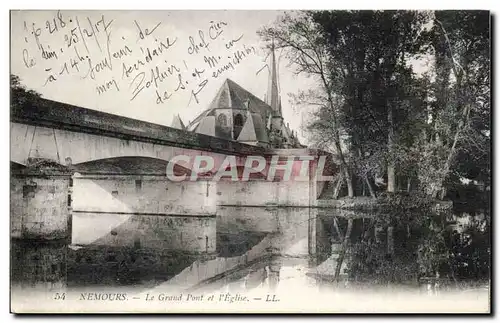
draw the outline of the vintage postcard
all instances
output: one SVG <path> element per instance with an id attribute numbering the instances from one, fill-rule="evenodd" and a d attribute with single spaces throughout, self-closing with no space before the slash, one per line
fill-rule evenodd
<path id="1" fill-rule="evenodd" d="M 319 11 L 201 11 L 11 10 L 10 15 L 10 273 L 11 313 L 490 313 L 491 226 L 490 11 L 327 10 Z"/>

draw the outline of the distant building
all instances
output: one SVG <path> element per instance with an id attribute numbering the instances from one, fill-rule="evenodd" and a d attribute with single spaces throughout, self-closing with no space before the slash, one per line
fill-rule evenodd
<path id="1" fill-rule="evenodd" d="M 275 55 L 273 46 L 271 53 L 270 71 L 266 103 L 230 79 L 226 79 L 208 108 L 197 117 L 187 126 L 185 130 L 235 141 L 251 145 L 273 148 L 302 148 L 295 132 L 289 129 L 289 125 L 284 123 L 278 85 Z M 174 121 L 178 129 L 182 122 L 178 117 Z"/>

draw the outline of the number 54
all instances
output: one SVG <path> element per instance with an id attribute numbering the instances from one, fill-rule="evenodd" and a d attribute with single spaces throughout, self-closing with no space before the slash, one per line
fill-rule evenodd
<path id="1" fill-rule="evenodd" d="M 55 293 L 54 298 L 56 300 L 65 300 L 65 293 Z"/>

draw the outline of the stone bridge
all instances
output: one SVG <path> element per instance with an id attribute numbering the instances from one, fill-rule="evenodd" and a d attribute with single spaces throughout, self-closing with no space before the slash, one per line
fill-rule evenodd
<path id="1" fill-rule="evenodd" d="M 11 237 L 23 239 L 67 239 L 76 245 L 102 245 L 162 248 L 198 253 L 215 252 L 216 230 L 225 230 L 223 226 L 215 226 L 216 215 L 227 223 L 227 217 L 241 222 L 252 215 L 241 207 L 264 207 L 271 217 L 275 207 L 307 208 L 307 218 L 316 219 L 313 208 L 326 183 L 318 181 L 314 170 L 322 152 L 308 149 L 269 149 L 204 135 L 39 98 L 37 103 L 11 107 Z M 266 180 L 269 165 L 256 177 L 248 181 L 213 181 L 206 176 L 194 181 L 171 182 L 166 176 L 167 165 L 172 158 L 179 155 L 194 156 L 212 156 L 216 161 L 215 169 L 227 156 L 235 156 L 238 168 L 243 167 L 246 156 L 263 156 L 268 160 L 277 155 L 284 159 L 290 156 L 313 156 L 307 181 L 293 182 L 281 181 L 279 175 L 271 181 Z M 314 224 L 306 220 L 309 240 L 303 252 L 310 254 L 315 247 Z M 196 171 L 191 164 L 182 168 L 176 164 L 173 170 L 177 173 Z M 328 167 L 330 174 L 335 172 L 333 167 Z"/>

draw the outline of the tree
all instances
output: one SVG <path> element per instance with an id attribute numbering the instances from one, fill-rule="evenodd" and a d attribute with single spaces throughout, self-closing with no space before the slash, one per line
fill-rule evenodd
<path id="1" fill-rule="evenodd" d="M 435 213 L 431 207 L 435 198 L 444 199 L 449 188 L 458 189 L 464 177 L 490 186 L 489 21 L 489 13 L 478 11 L 449 11 L 427 12 L 405 11 L 311 11 L 297 14 L 287 14 L 270 27 L 263 29 L 261 33 L 265 40 L 275 40 L 280 48 L 284 48 L 287 56 L 297 73 L 312 77 L 318 83 L 316 88 L 299 92 L 293 96 L 296 103 L 314 109 L 308 129 L 315 145 L 332 150 L 336 154 L 351 197 L 360 194 L 360 187 L 367 187 L 371 197 L 384 188 L 389 194 L 383 196 L 391 206 L 386 225 L 401 223 L 417 230 L 420 250 L 419 264 L 428 271 L 441 270 L 443 262 L 450 261 L 449 246 L 445 242 L 443 216 Z M 432 62 L 424 73 L 417 73 L 415 61 L 420 58 Z M 393 194 L 403 189 L 403 183 L 412 196 L 405 200 L 402 194 Z M 410 208 L 419 212 L 408 215 Z"/>
<path id="2" fill-rule="evenodd" d="M 392 11 L 318 11 L 284 16 L 272 27 L 264 29 L 261 33 L 266 39 L 274 39 L 280 47 L 287 49 L 287 56 L 297 68 L 296 72 L 315 77 L 320 87 L 313 90 L 303 91 L 294 96 L 296 103 L 316 107 L 309 127 L 316 145 L 333 148 L 344 171 L 344 178 L 348 178 L 348 196 L 354 196 L 355 190 L 352 186 L 353 176 L 361 179 L 371 195 L 376 195 L 372 184 L 385 173 L 388 173 L 387 191 L 395 191 L 397 150 L 400 145 L 397 130 L 408 125 L 407 119 L 415 115 L 416 106 L 422 110 L 422 105 L 415 105 L 420 92 L 413 90 L 413 86 L 417 81 L 407 61 L 420 52 L 423 43 L 420 36 L 421 28 L 428 15 L 423 13 Z M 387 171 L 382 171 L 384 163 Z"/>
<path id="3" fill-rule="evenodd" d="M 377 175 L 366 172 L 367 167 L 366 159 L 373 163 L 373 156 L 380 158 L 375 164 L 387 164 L 387 191 L 394 192 L 396 188 L 397 147 L 399 143 L 398 129 L 407 123 L 407 118 L 412 115 L 407 112 L 421 107 L 410 104 L 417 92 L 412 91 L 417 80 L 408 61 L 421 52 L 423 43 L 420 35 L 423 23 L 427 20 L 427 14 L 413 11 L 353 11 L 347 12 L 329 11 L 314 13 L 315 20 L 321 27 L 324 36 L 328 41 L 329 52 L 339 67 L 332 75 L 339 86 L 338 91 L 346 100 L 343 108 L 344 126 L 348 130 L 351 149 L 356 156 L 358 167 L 362 169 L 361 173 L 364 177 Z"/>
<path id="4" fill-rule="evenodd" d="M 294 94 L 295 103 L 315 108 L 308 129 L 316 146 L 331 149 L 337 156 L 347 183 L 349 197 L 360 193 L 355 183 L 366 186 L 371 196 L 375 195 L 374 183 L 384 187 L 389 192 L 400 190 L 405 183 L 407 191 L 413 187 L 427 192 L 431 198 L 444 198 L 450 175 L 455 172 L 457 157 L 471 152 L 486 166 L 489 155 L 489 35 L 488 12 L 473 11 L 453 12 L 379 11 L 313 11 L 296 14 L 287 14 L 279 19 L 274 26 L 263 29 L 260 33 L 266 40 L 274 39 L 278 47 L 285 48 L 287 57 L 296 68 L 296 73 L 313 77 L 319 87 Z M 426 74 L 416 75 L 412 62 L 420 56 L 429 57 L 433 64 Z"/>
<path id="5" fill-rule="evenodd" d="M 14 109 L 18 107 L 21 107 L 30 102 L 34 102 L 41 97 L 41 94 L 33 90 L 26 88 L 21 82 L 20 78 L 16 75 L 10 74 L 10 85 L 11 105 L 11 109 Z"/>
<path id="6" fill-rule="evenodd" d="M 262 29 L 259 33 L 264 40 L 272 42 L 275 47 L 285 49 L 287 58 L 295 65 L 297 74 L 305 74 L 314 78 L 318 85 L 316 91 L 302 92 L 295 98 L 301 103 L 318 107 L 330 117 L 326 121 L 329 126 L 315 125 L 320 129 L 328 129 L 327 135 L 332 144 L 339 159 L 344 179 L 348 188 L 348 196 L 355 196 L 352 184 L 352 176 L 346 153 L 342 147 L 341 128 L 339 117 L 338 97 L 334 93 L 334 84 L 329 76 L 329 68 L 332 63 L 331 58 L 328 54 L 325 41 L 308 11 L 297 15 L 286 14 L 278 20 L 275 26 Z"/>
<path id="7" fill-rule="evenodd" d="M 434 69 L 436 77 L 433 86 L 431 109 L 429 115 L 433 125 L 427 138 L 421 145 L 422 152 L 420 162 L 425 171 L 420 172 L 420 180 L 430 196 L 444 198 L 446 194 L 446 182 L 459 166 L 457 156 L 470 155 L 483 160 L 484 169 L 488 175 L 483 177 L 489 178 L 489 171 L 490 119 L 489 36 L 489 13 L 485 11 L 441 11 L 435 13 L 433 28 L 430 32 L 431 48 L 435 58 Z M 462 170 L 460 175 L 467 175 L 467 171 Z"/>

